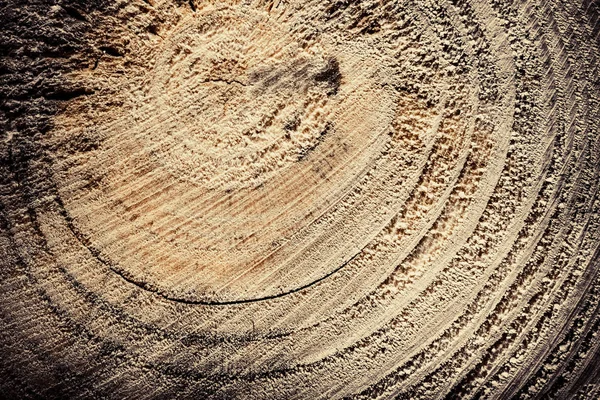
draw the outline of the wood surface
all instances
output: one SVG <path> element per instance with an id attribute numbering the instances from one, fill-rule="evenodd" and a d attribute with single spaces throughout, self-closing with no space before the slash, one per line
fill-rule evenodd
<path id="1" fill-rule="evenodd" d="M 0 3 L 0 398 L 54 399 L 596 399 L 600 397 L 600 178 L 600 5 L 597 1 L 489 0 L 321 0 L 317 1 L 9 0 Z"/>

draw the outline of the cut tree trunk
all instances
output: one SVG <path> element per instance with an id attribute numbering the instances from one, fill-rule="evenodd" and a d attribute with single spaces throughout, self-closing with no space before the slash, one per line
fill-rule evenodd
<path id="1" fill-rule="evenodd" d="M 366 398 L 437 399 L 514 398 L 597 399 L 600 395 L 600 194 L 600 9 L 597 1 L 485 0 L 312 1 L 12 0 L 0 2 L 0 398 L 265 399 Z"/>

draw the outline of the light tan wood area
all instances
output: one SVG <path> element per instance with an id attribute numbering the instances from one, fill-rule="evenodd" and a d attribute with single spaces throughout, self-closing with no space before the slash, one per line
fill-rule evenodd
<path id="1" fill-rule="evenodd" d="M 21 5 L 54 28 L 41 28 L 39 61 L 25 32 L 1 43 L 30 43 L 10 50 L 0 81 L 5 96 L 0 123 L 7 127 L 1 143 L 0 300 L 1 389 L 15 398 L 261 399 L 397 398 L 404 399 L 594 399 L 598 397 L 600 303 L 599 102 L 599 11 L 597 2 L 519 0 L 315 1 L 207 1 L 137 0 L 109 3 L 86 1 L 80 4 Z"/>

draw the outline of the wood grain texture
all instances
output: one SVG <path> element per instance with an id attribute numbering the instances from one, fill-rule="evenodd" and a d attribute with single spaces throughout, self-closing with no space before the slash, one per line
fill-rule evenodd
<path id="1" fill-rule="evenodd" d="M 366 398 L 431 399 L 596 399 L 600 394 L 598 332 L 600 328 L 600 141 L 600 8 L 594 1 L 491 0 L 297 1 L 37 1 L 11 0 L 0 4 L 0 212 L 0 398 L 259 399 Z"/>

